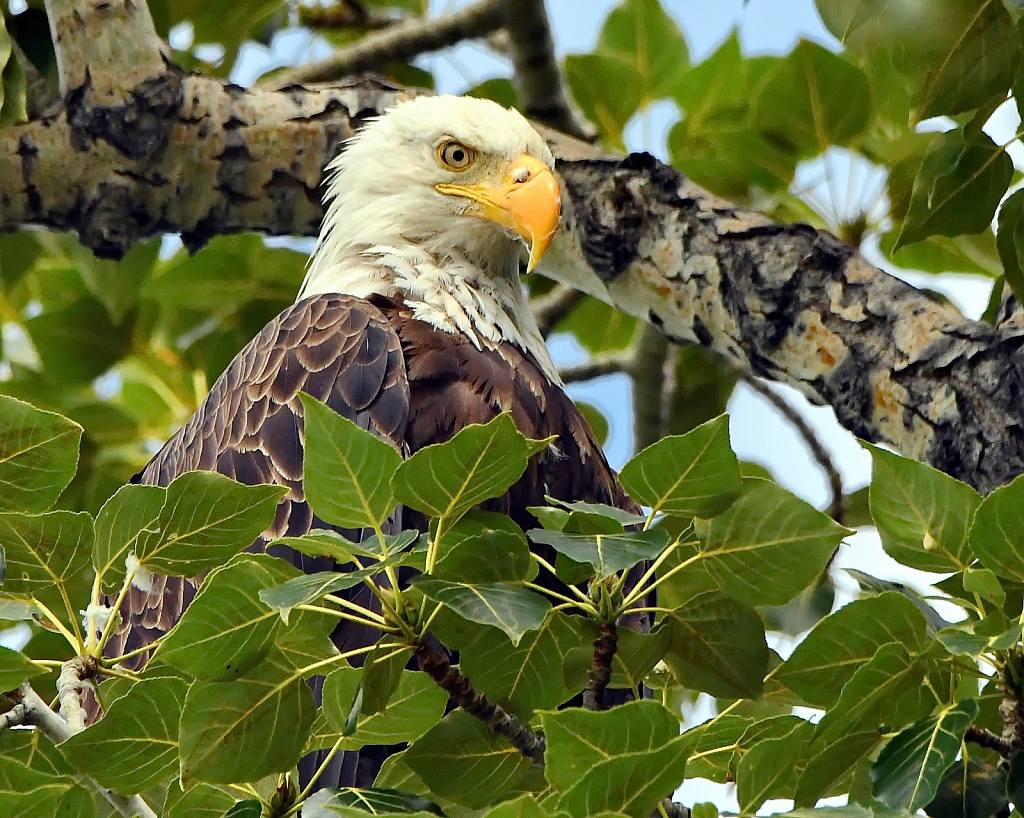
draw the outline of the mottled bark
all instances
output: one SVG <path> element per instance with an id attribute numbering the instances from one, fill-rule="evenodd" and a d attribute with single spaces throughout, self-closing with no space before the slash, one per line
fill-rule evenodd
<path id="1" fill-rule="evenodd" d="M 1009 320 L 996 328 L 977 322 L 871 266 L 858 253 L 829 234 L 804 225 L 776 225 L 760 214 L 741 211 L 689 182 L 679 172 L 643 153 L 619 160 L 556 132 L 544 131 L 556 155 L 565 193 L 564 226 L 544 261 L 548 275 L 653 323 L 674 341 L 708 345 L 743 370 L 796 387 L 813 401 L 831 405 L 844 426 L 867 440 L 880 441 L 988 492 L 1024 470 L 1024 392 L 1023 325 Z M 0 131 L 0 231 L 34 224 L 78 233 L 83 243 L 104 257 L 119 257 L 141 238 L 178 231 L 193 251 L 214 235 L 248 230 L 274 234 L 314 235 L 320 223 L 323 168 L 361 121 L 413 92 L 373 78 L 354 79 L 329 90 L 250 91 L 168 68 L 140 83 L 120 105 L 83 107 L 83 88 L 69 90 L 64 107 L 47 118 Z"/>

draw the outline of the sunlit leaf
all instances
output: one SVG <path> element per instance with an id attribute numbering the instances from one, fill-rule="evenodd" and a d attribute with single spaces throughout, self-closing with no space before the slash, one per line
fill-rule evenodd
<path id="1" fill-rule="evenodd" d="M 0 511 L 41 512 L 52 506 L 74 475 L 78 460 L 78 449 L 83 429 L 77 424 L 57 414 L 40 410 L 28 404 L 10 397 L 0 395 Z"/>

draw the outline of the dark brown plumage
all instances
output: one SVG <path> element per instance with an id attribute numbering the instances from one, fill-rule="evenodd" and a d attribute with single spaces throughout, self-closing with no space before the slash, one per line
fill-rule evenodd
<path id="1" fill-rule="evenodd" d="M 524 528 L 536 525 L 526 507 L 545 504 L 545 494 L 561 499 L 603 503 L 638 511 L 620 487 L 584 417 L 560 387 L 548 381 L 530 355 L 510 343 L 474 345 L 467 337 L 448 333 L 416 319 L 401 300 L 377 295 L 368 300 L 332 293 L 304 299 L 280 314 L 233 360 L 192 418 L 175 434 L 137 477 L 137 483 L 165 485 L 187 470 L 214 470 L 247 484 L 276 484 L 289 487 L 272 526 L 252 546 L 261 551 L 273 540 L 329 526 L 315 516 L 305 500 L 302 483 L 303 433 L 300 391 L 312 395 L 343 416 L 395 445 L 406 456 L 425 446 L 447 440 L 468 424 L 485 422 L 508 410 L 522 433 L 534 439 L 557 435 L 557 443 L 534 458 L 523 476 L 503 497 L 487 502 L 486 509 L 508 513 Z M 156 577 L 152 594 L 132 588 L 121 609 L 122 624 L 106 650 L 111 657 L 143 647 L 171 628 L 195 595 L 200 579 Z M 350 753 L 323 777 L 330 785 L 371 783 L 355 773 L 355 761 Z M 308 573 L 336 568 L 332 560 L 312 558 L 276 545 L 271 550 Z M 341 650 L 373 643 L 374 633 L 343 623 L 333 635 Z M 398 508 L 386 525 L 389 532 L 427 525 L 420 515 Z M 137 668 L 148 660 L 144 652 L 125 663 Z M 346 531 L 345 535 L 359 540 L 368 532 Z M 302 766 L 315 769 L 318 756 Z M 373 603 L 367 593 L 361 603 Z"/>

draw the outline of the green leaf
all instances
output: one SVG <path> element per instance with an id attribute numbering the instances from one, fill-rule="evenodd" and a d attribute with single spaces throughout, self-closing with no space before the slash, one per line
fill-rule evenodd
<path id="1" fill-rule="evenodd" d="M 436 724 L 443 714 L 448 700 L 447 694 L 427 674 L 410 671 L 403 671 L 384 711 L 372 714 L 357 713 L 353 725 L 352 705 L 360 685 L 362 671 L 355 668 L 341 668 L 326 676 L 323 689 L 323 714 L 314 730 L 314 736 L 307 748 L 330 747 L 340 738 L 344 737 L 342 749 L 355 749 L 368 744 L 391 744 L 414 741 Z"/>
<path id="2" fill-rule="evenodd" d="M 497 629 L 488 628 L 471 644 L 462 649 L 460 656 L 460 668 L 478 688 L 487 692 L 488 696 L 510 708 L 523 719 L 536 710 L 555 707 L 571 698 L 580 688 L 568 689 L 563 678 L 562 666 L 570 650 L 581 644 L 581 637 L 576 628 L 575 618 L 559 612 L 549 614 L 538 629 L 527 631 L 517 646 L 510 645 L 507 637 Z M 592 658 L 593 650 L 591 646 L 587 652 Z"/>
<path id="3" fill-rule="evenodd" d="M 965 591 L 969 593 L 976 593 L 1000 607 L 1004 605 L 1006 598 L 1006 592 L 998 578 L 993 572 L 983 568 L 969 568 L 963 572 L 963 586 Z"/>
<path id="4" fill-rule="evenodd" d="M 531 441 L 523 436 L 508 413 L 503 413 L 485 425 L 470 425 L 461 430 L 448 442 L 424 447 L 399 466 L 392 482 L 394 492 L 399 501 L 415 509 L 444 519 L 444 530 L 440 531 L 440 536 L 468 510 L 482 501 L 502 495 L 525 471 L 529 458 L 544 448 L 550 441 Z"/>
<path id="5" fill-rule="evenodd" d="M 182 792 L 176 779 L 170 785 L 161 818 L 222 818 L 225 814 L 237 801 L 236 797 L 215 786 L 199 783 L 192 787 L 186 792 Z"/>
<path id="6" fill-rule="evenodd" d="M 145 679 L 134 684 L 127 693 L 110 704 L 102 719 L 61 744 L 60 749 L 69 763 L 79 770 L 91 776 L 103 786 L 122 793 L 137 793 L 168 780 L 178 768 L 178 721 L 189 685 L 181 678 L 162 677 Z"/>
<path id="7" fill-rule="evenodd" d="M 404 671 L 412 654 L 412 649 L 398 650 L 390 646 L 385 645 L 377 647 L 366 656 L 361 677 L 359 701 L 359 714 L 368 716 L 383 712 L 404 676 Z"/>
<path id="8" fill-rule="evenodd" d="M 940 781 L 957 759 L 964 733 L 978 715 L 978 704 L 971 700 L 966 700 L 942 709 L 937 715 L 912 725 L 887 744 L 872 768 L 875 797 L 894 809 L 901 809 L 913 812 L 931 802 L 937 793 Z"/>
<path id="9" fill-rule="evenodd" d="M 525 536 L 517 524 L 506 515 L 481 511 L 470 511 L 446 532 L 438 544 L 438 561 L 431 575 L 439 579 L 476 583 L 530 580 L 536 575 L 537 568 L 531 557 Z"/>
<path id="10" fill-rule="evenodd" d="M 952 767 L 940 783 L 935 799 L 925 807 L 926 814 L 935 818 L 990 818 L 1006 805 L 1005 776 L 992 761 L 985 761 L 972 757 L 965 766 L 963 759 Z"/>
<path id="11" fill-rule="evenodd" d="M 990 229 L 978 234 L 952 237 L 942 236 L 933 236 L 911 245 L 904 246 L 898 251 L 892 252 L 898 233 L 893 229 L 880 237 L 879 250 L 895 264 L 902 268 L 932 273 L 962 272 L 995 277 L 1002 274 L 1004 261 L 1000 263 L 1001 255 L 997 248 L 996 234 Z M 999 213 L 1004 213 L 1006 205 L 1004 200 Z"/>
<path id="12" fill-rule="evenodd" d="M 615 654 L 612 660 L 612 672 L 609 688 L 628 688 L 638 692 L 645 676 L 650 673 L 666 653 L 671 637 L 669 630 L 665 628 L 657 628 L 649 634 L 638 633 L 628 628 L 619 628 Z M 592 666 L 594 651 L 593 642 L 599 636 L 596 622 L 573 617 L 573 623 L 582 633 L 583 644 L 578 644 L 569 650 L 564 659 L 562 668 L 567 691 L 571 694 L 577 693 L 585 687 L 588 681 L 588 672 Z"/>
<path id="13" fill-rule="evenodd" d="M 950 131 L 935 138 L 915 179 L 908 210 L 895 246 L 895 250 L 933 235 L 954 236 L 967 233 L 981 233 L 989 226 L 996 209 L 1010 182 L 1013 169 L 1011 160 L 1002 148 L 994 144 L 988 136 L 982 133 L 965 142 L 962 131 Z"/>
<path id="14" fill-rule="evenodd" d="M 95 519 L 95 538 L 92 560 L 95 570 L 103 579 L 103 590 L 115 594 L 120 589 L 126 570 L 125 560 L 128 555 L 137 551 L 140 537 L 147 536 L 159 526 L 160 513 L 164 505 L 167 490 L 159 486 L 128 484 L 121 487 L 101 508 Z"/>
<path id="15" fill-rule="evenodd" d="M 16 690 L 25 681 L 32 677 L 49 672 L 49 669 L 32 661 L 19 652 L 0 646 L 0 692 Z"/>
<path id="16" fill-rule="evenodd" d="M 630 568 L 642 561 L 655 559 L 669 545 L 670 535 L 663 529 L 655 528 L 650 530 L 613 534 L 575 534 L 537 529 L 529 532 L 530 539 L 536 543 L 546 544 L 573 560 L 590 564 L 601 579 Z"/>
<path id="17" fill-rule="evenodd" d="M 78 424 L 57 414 L 40 410 L 26 403 L 0 394 L 0 511 L 41 512 L 52 506 L 75 474 L 82 429 Z"/>
<path id="18" fill-rule="evenodd" d="M 614 57 L 631 66 L 636 73 L 645 103 L 666 97 L 687 69 L 689 62 L 687 44 L 676 22 L 666 13 L 660 0 L 625 0 L 611 12 L 606 20 L 595 53 Z"/>
<path id="19" fill-rule="evenodd" d="M 882 722 L 894 727 L 906 722 L 906 702 L 900 699 L 909 692 L 917 692 L 924 674 L 923 664 L 910 658 L 903 645 L 893 643 L 881 647 L 870 661 L 858 668 L 843 688 L 836 705 L 826 713 L 818 724 L 812 747 L 815 751 L 853 733 L 877 728 Z"/>
<path id="20" fill-rule="evenodd" d="M 604 711 L 589 711 L 577 708 L 540 713 L 541 726 L 547 742 L 545 776 L 550 785 L 557 790 L 567 791 L 600 762 L 615 757 L 661 748 L 679 735 L 679 719 L 660 704 L 649 700 L 638 700 Z"/>
<path id="21" fill-rule="evenodd" d="M 204 781 L 215 783 L 232 783 L 254 781 L 272 773 L 285 772 L 297 763 L 314 717 L 315 706 L 310 689 L 297 673 L 288 668 L 280 656 L 271 653 L 246 676 L 227 682 L 194 682 L 190 688 L 181 714 L 180 731 L 180 775 L 183 782 Z"/>
<path id="22" fill-rule="evenodd" d="M 567 502 L 550 497 L 545 498 L 551 503 L 576 513 L 609 518 L 620 524 L 620 526 L 643 525 L 647 519 L 646 515 L 638 514 L 605 504 L 584 502 Z"/>
<path id="23" fill-rule="evenodd" d="M 93 523 L 88 514 L 63 511 L 55 511 L 36 516 L 17 514 L 0 514 L 0 542 L 6 561 L 6 575 L 2 585 L 4 594 L 20 598 L 36 598 L 63 619 L 74 614 L 66 610 L 62 593 L 67 594 L 70 585 L 88 570 L 93 540 Z"/>
<path id="24" fill-rule="evenodd" d="M 150 570 L 173 576 L 193 576 L 221 565 L 236 553 L 249 546 L 273 521 L 279 500 L 288 492 L 286 487 L 271 485 L 246 486 L 217 473 L 205 471 L 185 472 L 167 487 L 166 498 L 159 517 L 158 529 L 139 538 L 138 558 L 141 565 Z"/>
<path id="25" fill-rule="evenodd" d="M 549 814 L 544 808 L 539 805 L 531 794 L 525 794 L 514 800 L 508 801 L 495 808 L 488 811 L 482 818 L 548 818 Z"/>
<path id="26" fill-rule="evenodd" d="M 257 799 L 247 799 L 236 803 L 225 813 L 224 818 L 260 818 L 263 814 L 263 810 L 261 802 Z"/>
<path id="27" fill-rule="evenodd" d="M 797 806 L 812 806 L 822 797 L 830 793 L 847 779 L 851 770 L 875 749 L 884 740 L 881 732 L 875 728 L 835 736 L 826 742 L 810 744 L 813 751 L 806 752 L 806 763 L 799 777 L 794 799 Z"/>
<path id="28" fill-rule="evenodd" d="M 94 803 L 88 791 L 78 786 L 70 776 L 48 775 L 28 767 L 10 758 L 2 758 L 0 762 L 0 813 L 7 818 L 94 818 L 96 814 Z"/>
<path id="29" fill-rule="evenodd" d="M 721 416 L 698 427 L 685 435 L 667 437 L 648 447 L 632 458 L 623 468 L 620 474 L 621 484 L 634 499 L 656 512 L 685 517 L 711 517 L 724 511 L 741 492 L 739 464 L 729 445 L 728 416 Z"/>
<path id="30" fill-rule="evenodd" d="M 839 698 L 843 687 L 857 670 L 873 658 L 880 647 L 890 643 L 897 643 L 914 652 L 922 650 L 927 642 L 925 617 L 907 597 L 894 592 L 887 592 L 874 597 L 854 601 L 822 620 L 797 646 L 789 658 L 772 676 L 814 706 L 831 708 Z"/>
<path id="31" fill-rule="evenodd" d="M 131 345 L 132 315 L 119 324 L 113 323 L 103 304 L 92 296 L 85 296 L 62 308 L 47 311 L 25 320 L 24 324 L 43 364 L 43 373 L 50 383 L 66 385 L 75 384 L 84 385 L 102 374 L 126 355 Z"/>
<path id="32" fill-rule="evenodd" d="M 795 146 L 801 155 L 808 157 L 823 153 L 829 146 L 847 143 L 865 128 L 873 111 L 868 79 L 862 71 L 844 58 L 815 43 L 804 40 L 798 43 L 795 49 L 767 73 L 753 102 L 755 120 L 762 131 L 775 134 Z"/>
<path id="33" fill-rule="evenodd" d="M 400 453 L 391 445 L 307 395 L 300 394 L 304 415 L 306 442 L 304 453 L 304 486 L 308 500 L 315 513 L 327 522 L 344 528 L 377 527 L 388 517 L 396 504 L 390 481 L 403 461 Z"/>
<path id="34" fill-rule="evenodd" d="M 666 629 L 671 637 L 664 660 L 680 684 L 692 690 L 698 690 L 723 698 L 759 698 L 762 692 L 764 676 L 768 668 L 769 653 L 761 618 L 755 610 L 714 592 L 706 592 L 695 596 L 684 606 L 664 615 L 657 630 Z"/>
<path id="35" fill-rule="evenodd" d="M 686 736 L 677 736 L 665 744 L 646 752 L 633 753 L 602 759 L 584 773 L 576 783 L 563 793 L 557 806 L 575 818 L 588 818 L 604 812 L 622 813 L 637 818 L 649 817 L 667 792 L 678 786 L 685 776 L 686 761 L 692 750 L 692 739 Z"/>
<path id="36" fill-rule="evenodd" d="M 1024 539 L 1020 535 L 1024 525 L 1024 478 L 1019 477 L 1012 482 L 995 490 L 984 499 L 975 515 L 969 534 L 970 547 L 984 566 L 1002 577 L 1024 582 Z"/>
<path id="37" fill-rule="evenodd" d="M 1002 261 L 1005 280 L 1019 301 L 1024 300 L 1024 190 L 1018 190 L 1003 201 L 1000 207 L 998 221 L 997 246 L 1000 260 Z"/>
<path id="38" fill-rule="evenodd" d="M 847 531 L 825 515 L 772 482 L 755 479 L 744 480 L 744 494 L 726 511 L 711 522 L 705 546 L 698 562 L 729 596 L 752 605 L 782 605 L 820 576 Z"/>
<path id="39" fill-rule="evenodd" d="M 612 146 L 623 148 L 622 131 L 626 124 L 643 103 L 643 90 L 635 69 L 627 62 L 615 57 L 596 54 L 568 55 L 564 62 L 564 72 L 574 100 L 588 120 L 594 123 L 609 140 Z M 618 93 L 610 94 L 603 91 L 608 88 L 616 88 Z"/>
<path id="40" fill-rule="evenodd" d="M 369 536 L 359 542 L 353 542 L 334 531 L 324 529 L 313 531 L 301 537 L 287 537 L 276 540 L 274 544 L 282 544 L 315 558 L 322 557 L 329 557 L 342 564 L 359 562 L 359 557 L 371 557 L 377 561 L 404 551 L 419 538 L 419 532 L 412 530 L 403 531 L 395 535 L 384 535 L 383 547 L 378 536 Z"/>
<path id="41" fill-rule="evenodd" d="M 470 621 L 499 628 L 517 645 L 527 631 L 539 629 L 551 607 L 545 598 L 527 589 L 502 583 L 484 583 L 474 584 L 443 581 L 420 575 L 411 583 L 428 597 L 444 604 L 461 617 Z"/>
<path id="42" fill-rule="evenodd" d="M 227 681 L 245 673 L 267 654 L 280 630 L 281 619 L 276 610 L 269 609 L 259 598 L 259 592 L 297 576 L 299 572 L 280 559 L 260 554 L 240 554 L 206 578 L 199 593 L 158 648 L 156 655 L 158 659 L 204 681 Z"/>
<path id="43" fill-rule="evenodd" d="M 482 722 L 464 711 L 456 710 L 447 715 L 424 735 L 411 744 L 403 757 L 406 764 L 438 795 L 463 806 L 478 809 L 500 802 L 505 794 L 511 791 L 532 764 L 506 741 L 490 732 Z"/>
<path id="44" fill-rule="evenodd" d="M 963 3 L 965 24 L 957 31 L 950 48 L 927 74 L 927 78 L 918 95 L 916 117 L 918 121 L 941 115 L 950 116 L 983 107 L 993 99 L 1003 100 L 1007 89 L 1013 84 L 1021 54 L 1021 41 L 1014 21 L 1002 3 L 988 0 L 967 0 Z"/>
<path id="45" fill-rule="evenodd" d="M 296 576 L 281 584 L 260 590 L 259 597 L 264 605 L 279 611 L 284 622 L 288 623 L 291 610 L 301 604 L 306 604 L 332 593 L 359 585 L 366 579 L 378 575 L 388 566 L 401 566 L 417 561 L 419 555 L 408 552 L 400 552 L 364 568 L 347 571 L 326 571 L 313 574 Z"/>
<path id="46" fill-rule="evenodd" d="M 753 745 L 737 764 L 737 793 L 742 813 L 751 814 L 759 810 L 766 799 L 792 796 L 796 783 L 793 773 L 814 728 L 810 722 L 802 722 L 783 736 L 765 739 Z"/>
<path id="47" fill-rule="evenodd" d="M 305 818 L 331 818 L 335 816 L 348 816 L 352 818 L 369 815 L 399 815 L 422 816 L 444 815 L 440 809 L 430 801 L 420 796 L 388 789 L 366 788 L 343 788 L 341 789 L 323 789 L 310 796 L 303 805 L 302 814 Z"/>
<path id="48" fill-rule="evenodd" d="M 973 516 L 981 502 L 981 496 L 969 486 L 931 467 L 868 445 L 873 460 L 872 479 L 870 490 L 870 509 L 886 552 L 899 562 L 919 570 L 936 571 L 964 570 L 974 559 L 968 544 L 968 533 Z"/>
<path id="49" fill-rule="evenodd" d="M 731 767 L 735 755 L 741 747 L 741 739 L 754 722 L 752 718 L 729 714 L 718 716 L 711 720 L 688 730 L 684 735 L 692 736 L 695 740 L 694 753 L 688 764 L 687 771 L 688 778 L 705 778 L 716 783 L 724 784 L 728 781 L 733 781 L 735 777 Z"/>

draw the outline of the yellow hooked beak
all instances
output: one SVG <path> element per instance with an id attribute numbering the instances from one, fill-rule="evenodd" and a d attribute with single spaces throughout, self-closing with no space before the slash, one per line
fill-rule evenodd
<path id="1" fill-rule="evenodd" d="M 559 186 L 550 169 L 541 161 L 524 153 L 513 162 L 500 185 L 482 183 L 469 185 L 440 183 L 434 187 L 438 192 L 467 198 L 479 204 L 482 209 L 472 214 L 492 221 L 507 229 L 515 231 L 528 245 L 530 252 L 527 270 L 532 271 L 551 244 L 559 222 L 561 203 Z"/>

